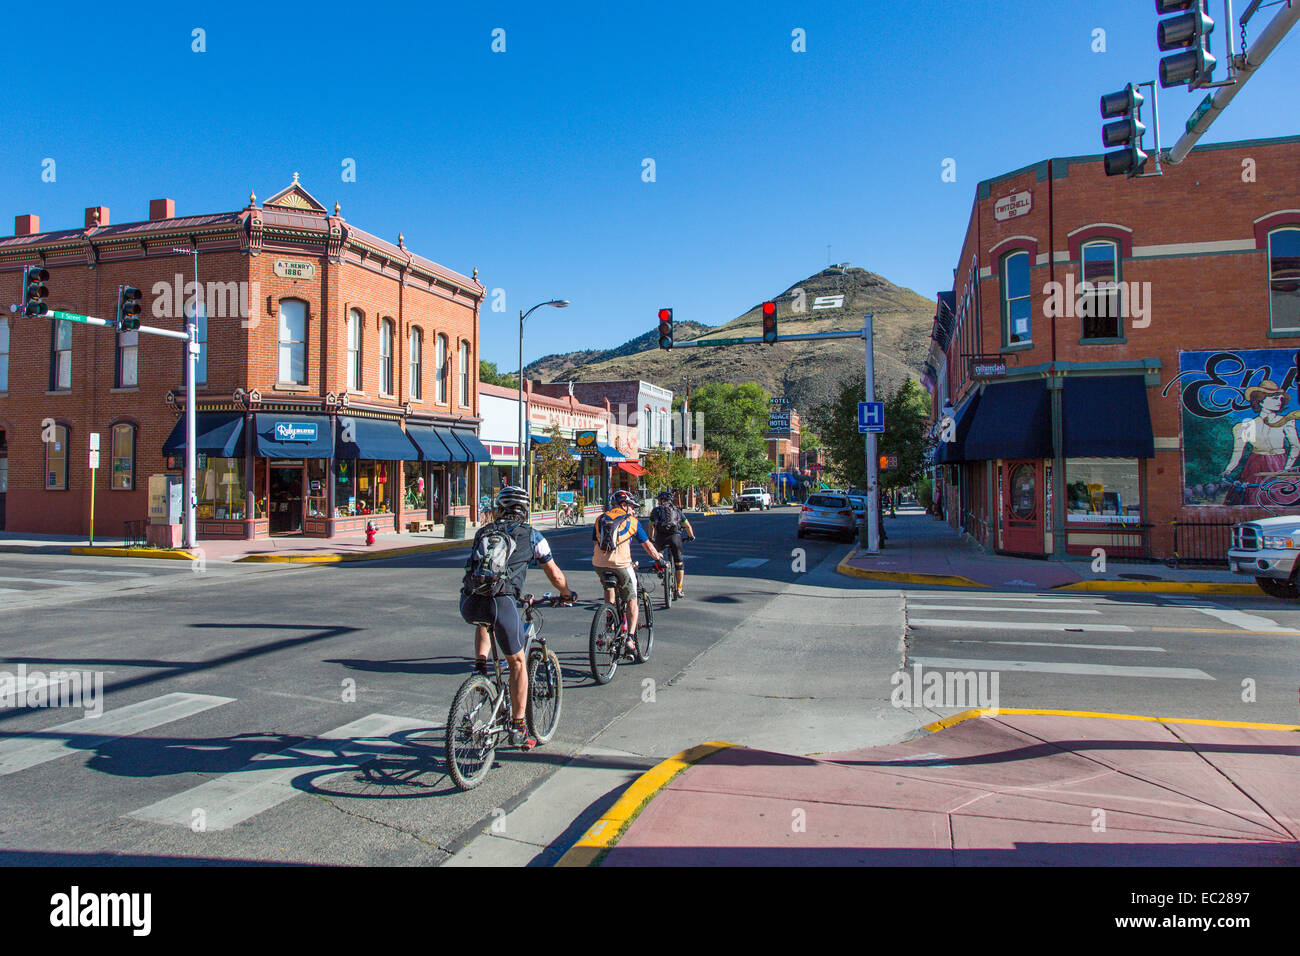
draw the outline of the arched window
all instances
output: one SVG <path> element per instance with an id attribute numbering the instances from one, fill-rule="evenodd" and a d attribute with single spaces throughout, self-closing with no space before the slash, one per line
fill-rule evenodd
<path id="1" fill-rule="evenodd" d="M 448 341 L 446 335 L 440 334 L 437 336 L 436 355 L 436 382 L 437 404 L 448 404 L 447 381 Z"/>
<path id="2" fill-rule="evenodd" d="M 470 407 L 470 346 L 468 341 L 461 341 L 459 351 L 459 402 L 462 407 Z"/>
<path id="3" fill-rule="evenodd" d="M 134 468 L 135 464 L 136 426 L 130 423 L 113 424 L 111 431 L 111 490 L 134 490 Z"/>
<path id="4" fill-rule="evenodd" d="M 1032 342 L 1032 326 L 1030 284 L 1030 254 L 1024 250 L 1018 250 L 1009 253 L 1001 259 L 1001 284 L 1004 345 L 1016 345 Z"/>
<path id="5" fill-rule="evenodd" d="M 278 382 L 288 384 L 306 384 L 306 334 L 307 304 L 301 300 L 285 299 L 280 301 L 278 339 L 279 347 Z"/>
<path id="6" fill-rule="evenodd" d="M 347 390 L 352 391 L 360 391 L 362 387 L 361 352 L 363 316 L 357 309 L 350 309 L 347 324 Z"/>
<path id="7" fill-rule="evenodd" d="M 1268 235 L 1270 312 L 1270 330 L 1275 331 L 1300 331 L 1300 225 L 1273 230 Z"/>
<path id="8" fill-rule="evenodd" d="M 413 325 L 410 330 L 409 355 L 410 366 L 409 373 L 409 390 L 411 399 L 418 401 L 422 396 L 421 378 L 422 374 L 422 329 Z"/>
<path id="9" fill-rule="evenodd" d="M 381 394 L 393 395 L 393 321 L 385 318 L 381 323 L 380 348 L 380 386 Z"/>
<path id="10" fill-rule="evenodd" d="M 1122 306 L 1120 285 L 1120 248 L 1117 242 L 1110 240 L 1095 240 L 1084 243 L 1081 250 L 1081 285 L 1086 282 L 1091 291 L 1081 291 L 1079 306 L 1082 325 L 1082 339 L 1117 339 L 1123 336 L 1120 314 Z"/>
<path id="11" fill-rule="evenodd" d="M 45 482 L 44 486 L 46 490 L 67 490 L 68 484 L 68 429 L 66 425 L 56 423 L 44 444 L 45 452 Z"/>

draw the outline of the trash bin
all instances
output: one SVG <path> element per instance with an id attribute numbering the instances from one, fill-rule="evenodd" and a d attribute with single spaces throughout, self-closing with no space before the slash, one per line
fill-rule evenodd
<path id="1" fill-rule="evenodd" d="M 466 530 L 467 520 L 466 516 L 461 515 L 457 516 L 448 516 L 445 520 L 445 537 L 452 539 L 464 539 L 466 536 Z"/>

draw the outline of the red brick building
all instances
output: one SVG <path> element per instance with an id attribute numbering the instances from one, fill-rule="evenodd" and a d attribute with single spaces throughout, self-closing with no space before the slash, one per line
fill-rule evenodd
<path id="1" fill-rule="evenodd" d="M 1198 542 L 1203 530 L 1271 511 L 1300 509 L 1300 445 L 1295 424 L 1297 352 L 1300 347 L 1300 137 L 1200 146 L 1158 178 L 1106 178 L 1100 156 L 1051 159 L 980 183 L 950 291 L 940 293 L 924 381 L 933 393 L 936 485 L 944 516 L 991 550 L 1038 555 L 1090 554 L 1099 546 L 1111 554 L 1170 556 L 1177 551 L 1227 549 L 1224 534 Z"/>
<path id="2" fill-rule="evenodd" d="M 112 319 L 120 284 L 142 289 L 142 325 L 182 330 L 187 310 L 199 314 L 201 351 L 197 381 L 199 536 L 248 538 L 284 533 L 324 536 L 360 530 L 369 519 L 389 531 L 410 520 L 476 512 L 476 463 L 487 458 L 477 436 L 478 312 L 485 288 L 477 281 L 408 251 L 399 235 L 396 246 L 348 224 L 336 203 L 332 214 L 297 182 L 293 183 L 259 206 L 254 196 L 237 211 L 177 217 L 172 200 L 151 201 L 148 220 L 112 225 L 106 207 L 88 208 L 83 227 L 42 233 L 36 215 L 17 216 L 14 236 L 0 239 L 0 284 L 18 299 L 22 266 L 42 264 L 49 270 L 49 308 Z M 10 316 L 0 332 L 0 455 L 4 455 L 3 527 L 11 532 L 86 533 L 89 513 L 88 433 L 101 434 L 102 465 L 97 474 L 96 529 L 103 538 L 120 535 L 125 521 L 148 517 L 148 476 L 183 468 L 184 342 L 64 321 Z"/>

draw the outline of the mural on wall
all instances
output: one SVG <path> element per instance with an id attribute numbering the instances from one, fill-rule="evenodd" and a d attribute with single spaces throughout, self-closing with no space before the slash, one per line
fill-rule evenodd
<path id="1" fill-rule="evenodd" d="M 1300 506 L 1300 435 L 1296 430 L 1300 412 L 1297 378 L 1300 353 L 1292 349 L 1220 350 L 1179 353 L 1179 374 L 1163 388 L 1162 395 L 1178 394 L 1183 442 L 1183 499 L 1184 505 L 1262 507 L 1271 511 Z"/>

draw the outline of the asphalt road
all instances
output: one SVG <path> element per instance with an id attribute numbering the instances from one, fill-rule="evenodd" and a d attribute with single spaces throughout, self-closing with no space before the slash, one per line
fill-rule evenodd
<path id="1" fill-rule="evenodd" d="M 584 607 L 545 611 L 545 632 L 566 673 L 563 713 L 555 740 L 530 754 L 498 750 L 498 765 L 480 789 L 461 794 L 443 772 L 442 728 L 453 693 L 470 669 L 471 633 L 456 611 L 463 550 L 356 564 L 317 566 L 210 566 L 201 574 L 178 562 L 14 556 L 1 566 L 16 594 L 0 604 L 0 665 L 15 688 L 21 665 L 30 689 L 54 669 L 103 674 L 102 717 L 88 718 L 75 708 L 0 708 L 0 863 L 51 863 L 290 861 L 336 864 L 437 864 L 473 833 L 477 824 L 509 809 L 605 727 L 637 704 L 646 678 L 669 683 L 697 656 L 765 606 L 801 569 L 791 551 L 803 546 L 808 568 L 843 548 L 832 542 L 794 542 L 791 511 L 700 519 L 698 542 L 688 546 L 688 598 L 659 617 L 652 661 L 622 668 L 609 686 L 596 686 L 587 671 L 586 648 L 591 611 Z M 596 593 L 588 528 L 547 532 L 559 562 L 585 602 Z M 531 572 L 529 588 L 539 593 L 549 586 L 540 572 Z"/>

